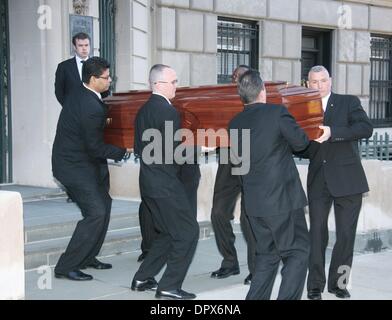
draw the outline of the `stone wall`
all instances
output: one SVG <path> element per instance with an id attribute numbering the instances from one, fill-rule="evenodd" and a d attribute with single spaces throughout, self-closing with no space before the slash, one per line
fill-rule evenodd
<path id="1" fill-rule="evenodd" d="M 116 26 L 116 59 L 117 85 L 116 89 L 118 92 L 123 91 L 127 91 L 131 89 L 144 89 L 148 87 L 148 73 L 151 66 L 151 57 L 152 53 L 151 38 L 151 24 L 149 0 L 116 0 L 117 7 Z"/>
<path id="2" fill-rule="evenodd" d="M 364 233 L 383 230 L 392 230 L 392 199 L 390 196 L 389 186 L 392 179 L 392 163 L 375 160 L 364 160 L 363 164 L 368 180 L 370 192 L 364 195 L 362 208 L 358 224 L 358 233 Z M 110 166 L 111 182 L 111 193 L 113 197 L 127 199 L 140 200 L 140 192 L 138 187 L 139 175 L 139 165 L 131 161 L 121 166 Z M 212 205 L 213 191 L 217 166 L 216 162 L 212 161 L 200 166 L 202 175 L 198 192 L 198 221 L 209 221 Z M 297 167 L 300 174 L 302 185 L 306 192 L 307 165 L 298 164 Z M 330 214 L 329 225 L 329 231 L 335 231 L 333 209 Z M 235 212 L 235 217 L 238 222 L 240 211 L 240 204 L 238 200 Z"/>

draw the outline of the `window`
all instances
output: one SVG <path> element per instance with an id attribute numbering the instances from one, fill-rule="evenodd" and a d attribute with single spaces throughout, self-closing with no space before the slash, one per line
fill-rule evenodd
<path id="1" fill-rule="evenodd" d="M 302 33 L 302 56 L 301 77 L 302 81 L 306 81 L 309 71 L 313 66 L 318 65 L 322 65 L 327 68 L 331 74 L 331 32 L 327 30 L 311 28 L 303 28 Z"/>
<path id="2" fill-rule="evenodd" d="M 242 64 L 247 65 L 255 69 L 258 69 L 258 63 L 259 29 L 257 23 L 248 21 L 238 20 L 233 20 L 220 17 L 218 19 L 218 62 L 217 67 L 218 79 L 218 83 L 230 83 L 232 73 L 237 66 Z"/>
<path id="3" fill-rule="evenodd" d="M 371 64 L 370 91 L 369 116 L 375 127 L 386 127 L 384 126 L 392 127 L 392 59 L 392 37 L 372 36 L 371 38 L 371 56 L 370 60 Z"/>

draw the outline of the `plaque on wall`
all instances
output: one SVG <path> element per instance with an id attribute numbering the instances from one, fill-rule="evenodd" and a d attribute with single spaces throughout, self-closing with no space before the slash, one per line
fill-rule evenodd
<path id="1" fill-rule="evenodd" d="M 83 32 L 89 35 L 91 39 L 91 50 L 93 50 L 94 38 L 93 21 L 93 17 L 91 16 L 74 15 L 70 15 L 70 38 L 72 41 L 72 37 L 78 33 Z M 70 52 L 73 53 L 74 51 L 72 42 L 71 40 L 71 45 Z"/>

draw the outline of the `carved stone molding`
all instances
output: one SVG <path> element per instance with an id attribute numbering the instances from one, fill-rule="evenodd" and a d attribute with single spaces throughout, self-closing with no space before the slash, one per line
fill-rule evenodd
<path id="1" fill-rule="evenodd" d="M 86 15 L 88 14 L 89 4 L 89 0 L 73 0 L 73 6 L 75 14 L 80 15 Z"/>

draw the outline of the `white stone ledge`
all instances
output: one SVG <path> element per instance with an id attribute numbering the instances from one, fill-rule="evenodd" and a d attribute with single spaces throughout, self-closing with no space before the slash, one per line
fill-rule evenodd
<path id="1" fill-rule="evenodd" d="M 363 204 L 358 223 L 358 232 L 367 232 L 375 230 L 385 230 L 392 229 L 392 197 L 390 197 L 389 185 L 392 180 L 392 163 L 375 160 L 364 160 L 363 165 L 369 182 L 370 192 L 364 195 Z M 138 185 L 139 177 L 139 165 L 132 162 L 128 162 L 121 167 L 110 166 L 111 182 L 111 193 L 113 197 L 125 199 L 140 200 L 140 194 Z M 212 206 L 213 192 L 217 167 L 216 161 L 201 165 L 201 179 L 198 191 L 198 221 L 210 221 L 210 215 Z M 305 192 L 306 190 L 307 165 L 297 165 Z M 329 231 L 335 231 L 333 208 L 329 220 Z M 235 211 L 235 218 L 237 222 L 240 214 L 240 202 L 238 200 Z"/>
<path id="2" fill-rule="evenodd" d="M 24 299 L 25 293 L 24 256 L 23 208 L 21 194 L 13 192 L 0 191 L 0 300 L 17 300 Z"/>

